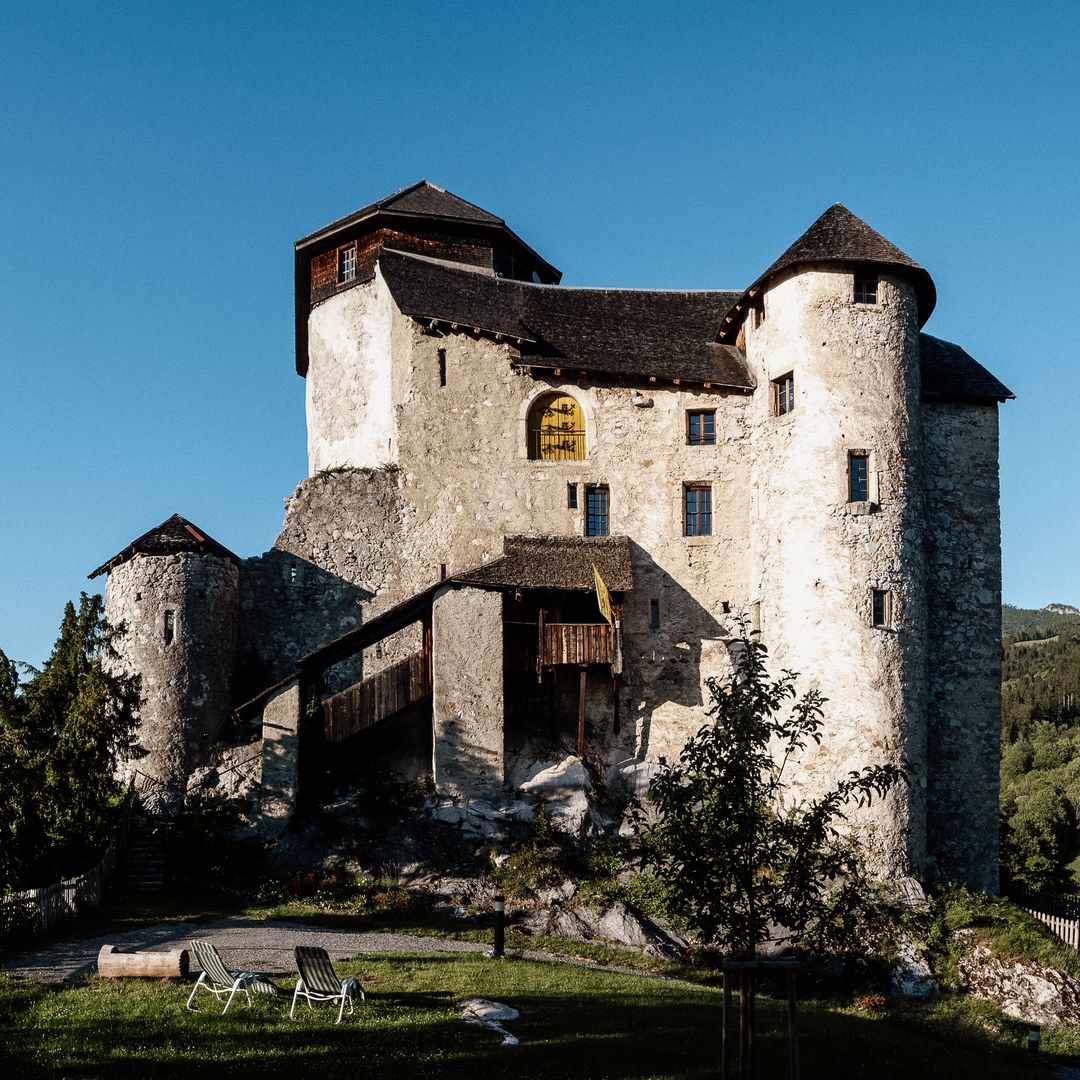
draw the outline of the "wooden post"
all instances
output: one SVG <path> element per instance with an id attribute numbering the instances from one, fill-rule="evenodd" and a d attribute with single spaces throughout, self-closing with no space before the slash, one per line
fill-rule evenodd
<path id="1" fill-rule="evenodd" d="M 722 976 L 723 980 L 722 1027 L 721 1062 L 721 1080 L 726 1080 L 728 1074 L 729 1058 L 728 1048 L 729 1018 L 731 1003 L 731 972 L 724 972 Z"/>
<path id="2" fill-rule="evenodd" d="M 132 977 L 171 978 L 186 978 L 189 971 L 189 952 L 185 949 L 163 952 L 147 952 L 121 953 L 115 945 L 104 945 L 99 952 L 97 964 L 99 976 L 106 978 Z"/>
<path id="3" fill-rule="evenodd" d="M 787 975 L 788 1001 L 788 1021 L 789 1055 L 790 1076 L 791 1080 L 799 1080 L 799 1059 L 796 1016 L 796 975 L 795 971 L 789 971 Z"/>
<path id="4" fill-rule="evenodd" d="M 580 670 L 577 739 L 577 753 L 579 757 L 584 758 L 585 730 L 585 711 L 587 670 L 583 665 Z"/>
<path id="5" fill-rule="evenodd" d="M 752 1066 L 750 990 L 752 974 L 747 968 L 742 968 L 739 973 L 740 977 L 740 1039 L 739 1072 L 740 1080 L 745 1080 L 752 1076 Z"/>

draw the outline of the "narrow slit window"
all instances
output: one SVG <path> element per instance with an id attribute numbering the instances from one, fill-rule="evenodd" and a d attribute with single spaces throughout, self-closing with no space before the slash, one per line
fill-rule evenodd
<path id="1" fill-rule="evenodd" d="M 872 625 L 876 628 L 890 628 L 892 624 L 891 595 L 889 591 L 874 589 L 872 595 Z"/>
<path id="2" fill-rule="evenodd" d="M 870 497 L 869 486 L 870 475 L 869 470 L 869 454 L 864 451 L 850 451 L 848 455 L 848 502 L 868 502 Z"/>
<path id="3" fill-rule="evenodd" d="M 855 304 L 877 304 L 878 280 L 877 276 L 857 275 L 854 277 L 853 298 Z"/>
<path id="4" fill-rule="evenodd" d="M 175 614 L 174 610 L 166 610 L 164 613 L 164 641 L 166 645 L 170 645 L 174 642 L 176 625 Z"/>
<path id="5" fill-rule="evenodd" d="M 571 483 L 567 485 L 567 507 L 570 509 L 578 509 L 578 493 L 577 484 Z"/>
<path id="6" fill-rule="evenodd" d="M 438 351 L 438 361 L 439 385 L 444 388 L 447 384 L 447 358 L 446 349 L 440 348 Z"/>
<path id="7" fill-rule="evenodd" d="M 711 486 L 706 484 L 689 484 L 684 487 L 684 536 L 710 536 L 712 531 Z"/>
<path id="8" fill-rule="evenodd" d="M 439 566 L 439 580 L 445 580 L 447 576 L 447 564 L 441 563 Z"/>
<path id="9" fill-rule="evenodd" d="M 356 250 L 355 244 L 338 250 L 338 283 L 346 283 L 355 280 L 357 271 Z"/>
<path id="10" fill-rule="evenodd" d="M 795 408 L 794 387 L 794 376 L 792 371 L 785 375 L 772 381 L 773 407 L 773 414 L 777 416 L 783 415 L 793 412 Z"/>
<path id="11" fill-rule="evenodd" d="M 654 630 L 659 629 L 660 625 L 660 604 L 658 599 L 650 599 L 649 624 L 650 628 Z"/>
<path id="12" fill-rule="evenodd" d="M 687 445 L 715 445 L 715 410 L 695 410 L 687 412 Z"/>
<path id="13" fill-rule="evenodd" d="M 586 509 L 585 536 L 609 536 L 609 490 L 607 486 L 598 485 L 586 487 Z"/>

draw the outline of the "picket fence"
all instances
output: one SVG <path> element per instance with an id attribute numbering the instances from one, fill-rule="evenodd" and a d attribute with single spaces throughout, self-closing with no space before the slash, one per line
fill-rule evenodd
<path id="1" fill-rule="evenodd" d="M 1064 943 L 1072 948 L 1080 950 L 1080 899 L 1049 892 L 1041 892 L 1017 898 L 1018 906 L 1043 924 Z"/>
<path id="2" fill-rule="evenodd" d="M 133 802 L 136 796 L 135 789 L 130 787 L 122 809 L 119 826 L 98 864 L 80 876 L 50 885 L 23 891 L 0 898 L 0 950 L 12 943 L 44 932 L 48 929 L 96 909 L 100 904 L 122 853 Z"/>

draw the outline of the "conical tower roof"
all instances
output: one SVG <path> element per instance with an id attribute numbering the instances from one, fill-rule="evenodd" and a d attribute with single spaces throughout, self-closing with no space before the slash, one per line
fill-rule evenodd
<path id="1" fill-rule="evenodd" d="M 779 274 L 799 265 L 833 263 L 875 266 L 903 274 L 912 280 L 917 294 L 920 328 L 927 321 L 936 303 L 936 291 L 929 272 L 839 202 L 828 209 L 747 289 L 725 317 L 719 336 L 720 341 L 733 340 L 752 300 Z"/>
<path id="2" fill-rule="evenodd" d="M 166 555 L 184 552 L 218 556 L 239 563 L 238 557 L 203 531 L 178 514 L 174 514 L 159 525 L 143 534 L 109 560 L 87 575 L 91 579 L 108 572 L 137 555 Z"/>

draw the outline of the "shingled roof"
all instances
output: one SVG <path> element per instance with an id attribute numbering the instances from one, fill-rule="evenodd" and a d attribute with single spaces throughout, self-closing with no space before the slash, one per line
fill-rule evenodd
<path id="1" fill-rule="evenodd" d="M 351 225 L 381 212 L 397 215 L 505 226 L 505 220 L 423 179 L 363 207 L 323 227 L 298 241 L 297 246 L 304 246 L 326 235 L 335 233 Z"/>
<path id="2" fill-rule="evenodd" d="M 922 390 L 922 398 L 977 402 L 1004 401 L 1016 396 L 961 347 L 923 333 L 919 335 Z"/>
<path id="3" fill-rule="evenodd" d="M 901 272 L 913 280 L 917 294 L 920 326 L 924 325 L 936 305 L 936 289 L 928 272 L 916 262 L 841 204 L 836 203 L 822 214 L 734 303 L 724 320 L 718 340 L 733 341 L 753 299 L 773 277 L 792 267 L 808 264 L 837 263 L 874 266 Z"/>
<path id="4" fill-rule="evenodd" d="M 755 385 L 740 349 L 715 341 L 719 321 L 739 294 L 729 291 L 697 291 L 593 289 L 538 285 L 498 278 L 425 257 L 384 249 L 379 259 L 383 276 L 400 311 L 420 320 L 466 327 L 514 339 L 521 351 L 520 366 L 619 376 L 675 380 L 749 390 Z"/>
<path id="5" fill-rule="evenodd" d="M 475 569 L 454 576 L 452 581 L 463 584 L 538 589 L 595 590 L 594 565 L 611 592 L 630 592 L 634 587 L 628 539 L 623 536 L 588 538 L 572 536 L 531 536 L 513 535 L 504 537 L 504 556 Z"/>
<path id="6" fill-rule="evenodd" d="M 137 555 L 166 555 L 184 552 L 216 556 L 229 559 L 236 563 L 240 561 L 237 556 L 179 514 L 174 514 L 164 522 L 140 536 L 125 548 L 88 575 L 91 579 L 108 572 Z"/>

